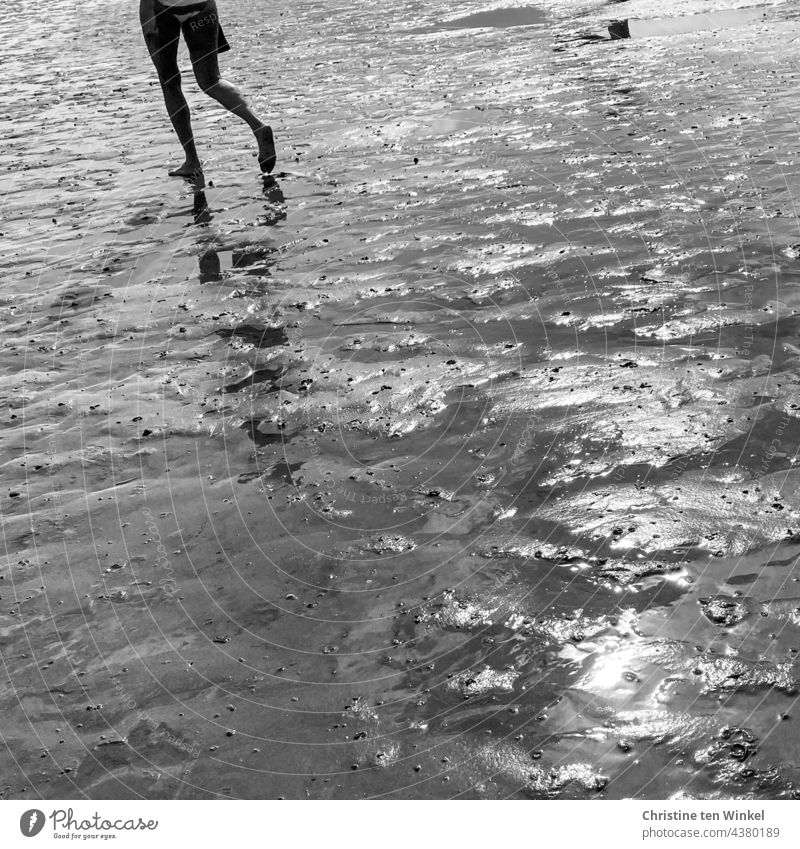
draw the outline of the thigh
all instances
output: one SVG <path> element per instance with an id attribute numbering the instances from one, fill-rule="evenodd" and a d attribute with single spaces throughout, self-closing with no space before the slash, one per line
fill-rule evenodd
<path id="1" fill-rule="evenodd" d="M 155 32 L 145 34 L 145 41 L 152 61 L 156 68 L 160 82 L 165 83 L 179 75 L 177 60 L 180 32 L 180 25 L 177 20 L 170 15 L 161 13 L 157 18 L 157 28 Z"/>
<path id="2" fill-rule="evenodd" d="M 195 75 L 198 79 L 213 82 L 219 79 L 218 48 L 219 32 L 220 28 L 216 4 L 210 0 L 205 9 L 192 18 L 183 22 L 181 26 L 187 46 Z"/>

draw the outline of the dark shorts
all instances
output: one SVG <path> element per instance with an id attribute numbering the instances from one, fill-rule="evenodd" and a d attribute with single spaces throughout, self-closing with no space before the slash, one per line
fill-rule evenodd
<path id="1" fill-rule="evenodd" d="M 152 44 L 158 51 L 176 40 L 182 31 L 185 40 L 191 51 L 193 46 L 208 49 L 216 49 L 217 53 L 228 51 L 230 47 L 220 25 L 215 0 L 207 0 L 189 5 L 172 7 L 155 0 L 154 11 L 157 24 L 157 32 L 146 37 L 153 40 Z"/>

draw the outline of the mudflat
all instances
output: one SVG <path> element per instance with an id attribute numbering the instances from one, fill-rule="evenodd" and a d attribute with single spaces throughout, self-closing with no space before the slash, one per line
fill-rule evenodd
<path id="1" fill-rule="evenodd" d="M 790 3 L 770 3 L 768 16 L 720 28 L 617 41 L 591 41 L 621 10 L 635 22 L 731 9 L 736 3 L 547 1 L 525 11 L 489 10 L 483 3 L 356 3 L 221 2 L 220 14 L 231 49 L 221 64 L 275 130 L 279 159 L 273 179 L 261 180 L 249 130 L 186 82 L 208 185 L 203 195 L 165 173 L 180 160 L 132 8 L 125 4 L 52 0 L 45 16 L 11 2 L 24 27 L 5 33 L 1 167 L 2 340 L 0 634 L 3 798 L 449 798 L 794 797 L 800 790 L 798 737 L 800 476 L 796 463 L 800 402 L 800 241 L 797 224 L 797 14 Z"/>

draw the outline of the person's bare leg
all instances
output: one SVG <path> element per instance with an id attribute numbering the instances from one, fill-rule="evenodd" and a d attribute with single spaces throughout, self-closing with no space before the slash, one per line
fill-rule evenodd
<path id="1" fill-rule="evenodd" d="M 157 34 L 144 36 L 150 55 L 157 72 L 168 114 L 175 132 L 184 151 L 185 158 L 183 164 L 167 173 L 171 176 L 179 176 L 194 179 L 197 185 L 202 186 L 204 181 L 201 163 L 196 150 L 188 105 L 182 91 L 180 74 L 177 63 L 178 42 L 180 30 L 176 28 L 175 32 L 167 31 L 166 23 L 161 23 L 161 29 Z"/>
<path id="2" fill-rule="evenodd" d="M 207 94 L 229 111 L 247 123 L 254 133 L 258 146 L 258 161 L 262 171 L 268 173 L 275 167 L 276 154 L 272 130 L 255 115 L 248 105 L 244 97 L 237 87 L 220 76 L 216 50 L 196 49 L 194 45 L 190 45 L 190 52 L 194 73 L 199 86 Z"/>
<path id="3" fill-rule="evenodd" d="M 203 91 L 232 113 L 247 123 L 254 133 L 259 148 L 258 161 L 263 171 L 268 172 L 274 167 L 276 156 L 273 136 L 271 128 L 263 123 L 251 110 L 242 94 L 234 85 L 219 76 L 215 81 L 204 80 L 200 85 Z"/>
<path id="4" fill-rule="evenodd" d="M 198 156 L 194 140 L 189 109 L 181 88 L 179 73 L 176 77 L 161 83 L 165 104 L 174 129 L 184 151 L 185 157 L 184 163 L 178 167 L 168 172 L 170 176 L 180 176 L 190 178 L 195 178 L 202 174 L 202 164 Z"/>

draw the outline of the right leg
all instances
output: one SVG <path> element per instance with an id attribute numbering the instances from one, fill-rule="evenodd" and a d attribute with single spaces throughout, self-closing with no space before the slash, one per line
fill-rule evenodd
<path id="1" fill-rule="evenodd" d="M 189 109 L 181 88 L 181 78 L 177 62 L 177 56 L 180 33 L 180 25 L 172 16 L 162 14 L 158 20 L 157 32 L 145 34 L 145 39 L 150 55 L 157 72 L 168 114 L 185 154 L 185 161 L 180 167 L 169 172 L 171 176 L 193 177 L 202 181 L 202 165 L 197 154 L 192 129 Z"/>
<path id="2" fill-rule="evenodd" d="M 232 84 L 220 76 L 218 56 L 219 35 L 220 31 L 215 0 L 210 0 L 207 6 L 208 12 L 203 18 L 198 12 L 197 20 L 185 21 L 182 26 L 196 79 L 201 89 L 225 108 L 247 123 L 255 135 L 258 146 L 258 161 L 262 172 L 268 173 L 275 167 L 276 155 L 272 129 L 263 123 L 259 117 L 253 113 L 240 91 Z"/>

